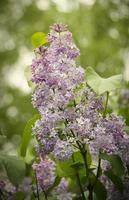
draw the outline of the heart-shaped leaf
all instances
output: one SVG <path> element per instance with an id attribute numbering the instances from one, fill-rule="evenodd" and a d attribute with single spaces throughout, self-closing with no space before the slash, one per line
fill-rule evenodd
<path id="1" fill-rule="evenodd" d="M 115 75 L 108 78 L 103 78 L 96 73 L 93 68 L 89 67 L 87 67 L 86 72 L 86 79 L 88 84 L 96 93 L 100 95 L 101 94 L 105 92 L 109 92 L 116 89 L 120 88 L 121 86 L 122 79 L 122 75 L 118 74 L 120 75 Z"/>

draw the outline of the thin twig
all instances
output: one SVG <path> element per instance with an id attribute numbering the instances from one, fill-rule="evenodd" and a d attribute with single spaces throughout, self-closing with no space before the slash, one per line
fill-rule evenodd
<path id="1" fill-rule="evenodd" d="M 38 200 L 40 200 L 39 190 L 38 185 L 38 183 L 36 171 L 35 170 L 35 175 L 36 183 L 37 195 Z"/>
<path id="2" fill-rule="evenodd" d="M 78 184 L 80 188 L 81 193 L 83 200 L 86 200 L 83 189 L 80 178 L 78 171 L 76 171 L 76 176 Z M 72 154 L 73 164 L 75 161 L 74 154 L 73 156 Z"/>
<path id="3" fill-rule="evenodd" d="M 103 114 L 103 118 L 107 117 L 106 116 L 107 108 L 109 96 L 109 92 L 107 92 L 106 95 L 106 101 L 104 110 Z"/>
<path id="4" fill-rule="evenodd" d="M 46 200 L 48 200 L 47 193 L 44 191 L 43 191 L 45 199 Z"/>

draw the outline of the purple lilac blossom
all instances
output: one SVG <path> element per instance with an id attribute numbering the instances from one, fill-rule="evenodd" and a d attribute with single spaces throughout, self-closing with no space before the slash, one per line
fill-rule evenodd
<path id="1" fill-rule="evenodd" d="M 16 195 L 17 190 L 15 186 L 10 186 L 8 190 L 7 188 L 7 200 L 14 200 Z"/>
<path id="2" fill-rule="evenodd" d="M 47 40 L 51 43 L 50 44 L 49 48 L 45 48 L 45 52 L 43 47 L 43 55 L 42 55 L 34 60 L 32 66 L 32 81 L 36 83 L 38 85 L 45 83 L 45 85 L 50 87 L 51 88 L 70 89 L 74 88 L 77 84 L 83 81 L 84 75 L 84 70 L 81 68 L 75 68 L 76 66 L 75 62 L 75 58 L 79 56 L 79 51 L 73 42 L 71 33 L 69 31 L 61 32 L 60 34 L 54 30 L 51 30 Z M 49 41 L 49 38 L 54 36 L 54 40 Z M 62 69 L 63 66 L 63 71 Z"/>
<path id="3" fill-rule="evenodd" d="M 58 140 L 56 144 L 53 152 L 56 159 L 57 158 L 59 160 L 65 160 L 69 159 L 72 155 L 73 151 L 72 147 L 68 141 Z"/>
<path id="4" fill-rule="evenodd" d="M 68 188 L 68 184 L 69 185 L 67 180 L 64 178 L 62 178 L 60 183 L 56 189 L 56 195 L 58 200 L 72 200 L 75 195 L 73 193 L 67 192 Z"/>
<path id="5" fill-rule="evenodd" d="M 123 179 L 124 189 L 123 194 L 122 194 L 117 190 L 115 186 L 111 185 L 110 186 L 108 190 L 109 190 L 109 196 L 107 200 L 128 200 L 129 198 L 129 177 L 127 176 L 126 175 Z"/>
<path id="6" fill-rule="evenodd" d="M 128 135 L 125 134 L 123 138 L 120 143 L 119 148 L 118 154 L 119 154 L 125 166 L 125 167 L 129 168 L 129 139 Z"/>
<path id="7" fill-rule="evenodd" d="M 78 140 L 82 143 L 88 144 L 93 155 L 98 155 L 100 151 L 110 154 L 119 152 L 120 156 L 125 158 L 124 161 L 126 166 L 129 159 L 129 153 L 127 152 L 129 144 L 129 137 L 125 135 L 124 128 L 125 124 L 123 119 L 113 114 L 108 114 L 104 119 L 102 114 L 103 106 L 103 99 L 97 96 L 96 93 L 87 87 L 79 90 L 76 90 L 78 86 L 85 84 L 84 77 L 84 70 L 80 67 L 76 67 L 76 59 L 80 54 L 78 49 L 73 42 L 72 35 L 68 30 L 67 27 L 61 24 L 53 24 L 47 38 L 49 43 L 49 47 L 42 47 L 35 49 L 36 58 L 34 59 L 31 67 L 32 71 L 32 80 L 36 85 L 35 91 L 32 97 L 32 102 L 34 107 L 37 108 L 41 115 L 41 120 L 37 121 L 33 129 L 33 134 L 36 138 L 38 142 L 37 151 L 39 155 L 43 160 L 39 163 L 33 165 L 34 170 L 36 170 L 39 186 L 46 191 L 51 186 L 54 180 L 54 174 L 52 164 L 49 164 L 53 161 L 48 160 L 47 155 L 51 153 L 54 154 L 54 157 L 60 160 L 69 159 L 73 152 L 71 138 L 75 137 L 73 144 Z M 72 193 L 63 193 L 57 196 L 59 200 L 72 199 Z M 58 130 L 59 123 L 65 124 L 61 131 L 66 136 L 61 140 Z M 70 101 L 74 102 L 74 106 L 69 106 Z M 76 98 L 81 98 L 77 104 L 76 102 Z M 110 166 L 106 164 L 105 168 Z M 49 169 L 49 172 L 44 172 Z M 103 169 L 104 171 L 104 165 L 102 165 Z"/>
<path id="8" fill-rule="evenodd" d="M 50 125 L 47 123 L 43 123 L 43 121 L 42 120 L 38 120 L 35 125 L 35 126 L 32 131 L 40 145 L 39 144 L 39 148 L 37 145 L 37 149 L 40 149 L 42 153 L 40 154 L 46 156 L 44 155 L 48 154 L 54 150 L 54 147 L 56 143 L 57 138 L 57 134 L 54 129 L 55 128 L 51 127 L 51 123 Z"/>
<path id="9" fill-rule="evenodd" d="M 97 152 L 99 149 L 101 152 L 105 152 L 109 154 L 114 153 L 118 153 L 125 134 L 124 129 L 125 124 L 122 118 L 117 116 L 114 114 L 110 114 L 110 115 L 103 119 L 104 118 L 100 118 L 100 120 L 96 127 L 94 129 L 94 139 L 91 143 L 91 147 L 92 147 L 94 152 Z"/>
<path id="10" fill-rule="evenodd" d="M 60 182 L 57 188 L 57 194 L 64 193 L 67 191 L 68 187 L 68 181 L 63 177 Z"/>
<path id="11" fill-rule="evenodd" d="M 31 183 L 32 185 L 31 180 L 29 177 L 25 177 L 22 182 L 21 187 L 21 191 L 22 191 L 28 194 L 31 194 Z"/>
<path id="12" fill-rule="evenodd" d="M 58 139 L 55 131 L 58 123 L 65 119 L 65 115 L 63 110 L 67 107 L 69 101 L 74 100 L 75 96 L 74 89 L 76 86 L 84 81 L 84 70 L 80 67 L 76 67 L 75 61 L 79 54 L 79 50 L 73 42 L 72 38 L 72 34 L 67 30 L 67 27 L 61 24 L 55 24 L 51 27 L 51 31 L 48 35 L 49 47 L 42 47 L 35 49 L 36 58 L 33 60 L 32 67 L 32 81 L 36 84 L 36 88 L 34 93 L 32 97 L 33 106 L 38 109 L 41 115 L 42 119 L 36 122 L 35 126 L 33 129 L 33 135 L 35 135 L 39 143 L 39 147 L 37 147 L 38 150 L 46 155 L 53 151 L 57 139 Z"/>
<path id="13" fill-rule="evenodd" d="M 40 163 L 34 163 L 33 165 L 33 169 L 35 172 L 37 177 L 38 185 L 42 190 L 42 191 L 46 191 L 50 188 L 48 187 L 51 187 L 55 180 L 55 164 L 52 160 L 48 159 L 44 160 L 41 160 Z"/>
<path id="14" fill-rule="evenodd" d="M 77 94 L 74 90 L 79 84 L 83 84 L 84 80 L 84 70 L 80 67 L 76 67 L 75 59 L 79 56 L 79 50 L 73 42 L 72 38 L 72 34 L 67 30 L 67 26 L 60 24 L 54 24 L 51 28 L 50 32 L 48 36 L 49 47 L 42 47 L 34 51 L 38 54 L 33 62 L 32 67 L 32 81 L 36 83 L 37 85 L 36 89 L 33 95 L 33 105 L 39 110 L 42 117 L 42 122 L 38 124 L 40 131 L 36 131 L 37 123 L 33 129 L 33 131 L 37 138 L 41 146 L 43 147 L 46 154 L 50 153 L 54 149 L 59 149 L 58 143 L 55 142 L 58 138 L 55 137 L 56 133 L 54 135 L 53 133 L 56 129 L 56 125 L 63 120 L 68 122 L 65 129 L 66 134 L 70 134 L 71 130 L 83 143 L 89 143 L 91 149 L 95 152 L 99 152 L 100 150 L 107 153 L 113 153 L 118 151 L 119 145 L 123 138 L 124 130 L 123 132 L 124 123 L 121 118 L 114 115 L 109 115 L 104 120 L 101 113 L 102 107 L 102 99 L 89 89 L 84 89 L 81 95 L 81 99 L 80 103 L 73 108 L 67 108 L 68 103 L 72 100 L 75 100 Z"/>

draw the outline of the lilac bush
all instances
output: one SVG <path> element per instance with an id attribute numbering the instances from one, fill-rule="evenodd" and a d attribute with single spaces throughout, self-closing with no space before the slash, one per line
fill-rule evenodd
<path id="1" fill-rule="evenodd" d="M 35 90 L 32 96 L 32 102 L 34 107 L 38 109 L 41 117 L 35 124 L 33 128 L 33 135 L 37 141 L 36 147 L 37 157 L 38 155 L 37 163 L 33 164 L 33 169 L 36 174 L 38 187 L 41 193 L 45 191 L 45 199 L 48 199 L 55 195 L 55 199 L 87 199 L 91 200 L 96 199 L 115 199 L 115 193 L 111 195 L 110 193 L 116 186 L 118 194 L 126 196 L 126 192 L 124 192 L 124 186 L 122 181 L 128 172 L 128 161 L 129 157 L 128 148 L 129 138 L 125 132 L 125 123 L 123 118 L 113 113 L 108 113 L 107 111 L 109 95 L 108 89 L 104 94 L 99 95 L 90 87 L 85 78 L 87 74 L 82 67 L 76 65 L 76 60 L 80 54 L 79 50 L 73 42 L 72 35 L 68 30 L 66 25 L 60 24 L 55 24 L 50 27 L 50 33 L 48 33 L 47 38 L 48 45 L 39 47 L 34 50 L 35 54 L 35 58 L 32 63 L 31 67 L 32 77 L 32 81 L 35 85 Z M 60 164 L 64 166 L 64 172 L 67 162 L 70 162 L 69 169 L 73 170 L 75 179 L 79 189 L 78 191 L 70 191 L 69 184 L 71 176 L 64 173 L 64 177 L 60 175 Z M 60 176 L 62 179 L 55 192 L 49 191 L 54 183 L 56 176 Z M 75 156 L 79 154 L 79 159 Z M 118 178 L 114 180 L 113 176 Z M 124 197 L 124 199 L 128 199 L 128 197 Z M 106 93 L 106 100 L 104 97 Z M 96 191 L 99 190 L 100 194 Z M 103 193 L 101 195 L 101 189 Z M 129 180 L 125 177 L 127 181 Z"/>
<path id="2" fill-rule="evenodd" d="M 6 183 L 0 180 L 0 199 L 23 199 L 28 200 L 32 199 L 59 200 L 117 200 L 129 200 L 129 137 L 126 132 L 126 126 L 124 118 L 111 111 L 109 107 L 110 99 L 113 90 L 119 89 L 121 84 L 121 75 L 116 75 L 105 79 L 101 77 L 89 66 L 85 70 L 80 66 L 78 66 L 76 61 L 80 54 L 79 50 L 73 41 L 72 34 L 68 29 L 66 25 L 60 24 L 55 24 L 50 27 L 50 31 L 47 36 L 40 33 L 43 37 L 43 43 L 37 38 L 38 32 L 36 35 L 34 52 L 35 56 L 32 62 L 31 69 L 31 83 L 34 89 L 32 96 L 32 101 L 33 107 L 37 109 L 39 113 L 28 122 L 23 133 L 23 139 L 20 147 L 19 158 L 14 156 L 8 156 L 8 161 L 4 155 L 0 155 L 0 160 L 12 184 L 7 189 Z M 124 100 L 125 92 L 121 91 L 123 102 Z M 32 157 L 28 159 L 30 153 Z M 11 176 L 14 172 L 15 176 Z M 29 143 L 31 139 L 32 143 Z"/>

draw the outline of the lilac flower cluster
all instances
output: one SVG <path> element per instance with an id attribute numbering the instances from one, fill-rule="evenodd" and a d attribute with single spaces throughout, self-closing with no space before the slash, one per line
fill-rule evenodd
<path id="1" fill-rule="evenodd" d="M 60 183 L 56 189 L 55 193 L 57 198 L 57 200 L 72 200 L 74 196 L 75 195 L 67 191 L 68 189 L 68 185 L 69 185 L 67 180 L 64 178 L 62 178 Z"/>
<path id="2" fill-rule="evenodd" d="M 16 187 L 11 184 L 8 180 L 4 180 L 0 179 L 0 195 L 1 199 L 5 199 L 6 198 L 8 200 L 13 200 L 15 198 L 17 189 L 16 188 Z"/>
<path id="3" fill-rule="evenodd" d="M 96 150 L 98 149 L 107 153 L 116 153 L 118 152 L 121 145 L 122 139 L 123 141 L 124 133 L 124 127 L 125 125 L 123 119 L 119 117 L 114 114 L 112 114 L 103 119 L 101 119 L 94 131 L 95 137 L 95 143 L 93 140 L 93 146 Z"/>
<path id="4" fill-rule="evenodd" d="M 13 183 L 9 182 L 5 177 L 5 180 L 1 180 L 0 178 L 0 197 L 1 197 L 0 199 L 12 200 L 16 199 L 17 192 L 20 192 L 18 193 L 22 192 L 24 195 L 24 199 L 26 200 L 30 200 L 31 198 L 32 192 L 32 188 L 31 179 L 29 177 L 25 177 L 22 182 L 22 183 L 17 186 L 17 187 L 11 184 Z"/>
<path id="5" fill-rule="evenodd" d="M 90 149 L 93 154 L 97 154 L 100 152 L 98 151 L 109 153 L 117 153 L 119 150 L 120 146 L 123 146 L 121 141 L 124 141 L 125 134 L 124 129 L 125 125 L 124 120 L 120 117 L 116 116 L 115 114 L 111 114 L 103 118 L 101 111 L 103 107 L 102 104 L 102 99 L 97 97 L 94 92 L 88 89 L 87 91 L 87 89 L 82 93 L 81 102 L 72 109 L 66 110 L 68 123 L 66 131 L 69 135 L 72 130 L 78 141 L 78 138 L 82 143 L 86 143 L 89 144 Z"/>
<path id="6" fill-rule="evenodd" d="M 67 141 L 58 140 L 56 143 L 54 150 L 54 153 L 53 151 L 55 158 L 57 158 L 59 160 L 66 160 L 70 158 L 73 152 L 72 148 L 69 142 Z"/>
<path id="7" fill-rule="evenodd" d="M 39 191 L 41 188 L 41 191 L 47 191 L 50 186 L 52 186 L 53 182 L 54 184 L 55 176 L 55 164 L 52 160 L 48 159 L 44 159 L 46 160 L 41 160 L 40 163 L 34 163 L 33 165 L 33 169 L 35 172 L 38 183 L 39 188 L 40 186 Z"/>
<path id="8" fill-rule="evenodd" d="M 78 84 L 82 83 L 84 79 L 84 70 L 80 67 L 76 67 L 75 59 L 79 56 L 79 51 L 73 42 L 72 38 L 72 34 L 68 31 L 66 26 L 62 25 L 55 24 L 55 25 L 51 27 L 51 31 L 48 35 L 48 40 L 51 46 L 47 47 L 41 47 L 35 50 L 36 54 L 36 58 L 32 64 L 32 80 L 36 85 L 36 89 L 33 95 L 32 100 L 34 106 L 38 109 L 41 114 L 41 120 L 38 121 L 33 129 L 33 133 L 36 137 L 39 143 L 38 150 L 42 152 L 40 153 L 45 156 L 54 150 L 56 156 L 60 159 L 66 158 L 70 157 L 72 150 L 68 144 L 66 139 L 58 146 L 59 142 L 55 147 L 56 141 L 59 141 L 58 133 L 56 132 L 57 124 L 65 120 L 64 112 L 63 111 L 69 102 L 75 98 L 75 94 L 74 90 Z M 68 146 L 69 152 L 68 155 L 65 151 Z M 62 148 L 62 154 L 60 151 Z M 64 149 L 63 151 L 62 146 Z"/>
<path id="9" fill-rule="evenodd" d="M 45 118 L 44 121 L 46 120 L 46 124 L 45 121 L 43 124 L 43 118 L 42 120 L 38 120 L 36 123 L 34 128 L 33 129 L 33 133 L 36 134 L 36 138 L 39 143 L 39 146 L 38 144 L 37 149 L 42 156 L 43 157 L 48 154 L 54 150 L 54 147 L 56 143 L 57 138 L 57 134 L 54 129 L 55 128 L 51 127 L 51 123 L 49 127 L 49 120 L 51 119 L 48 119 L 48 122 Z M 52 119 L 51 120 L 52 122 Z"/>
<path id="10" fill-rule="evenodd" d="M 108 192 L 109 190 L 109 195 L 108 200 L 119 200 L 117 199 L 122 200 L 128 200 L 129 198 L 129 177 L 127 176 L 126 176 L 123 178 L 124 190 L 122 194 L 117 190 L 115 186 L 111 185 L 109 187 Z"/>
<path id="11" fill-rule="evenodd" d="M 100 151 L 110 154 L 119 152 L 120 156 L 126 153 L 126 157 L 125 162 L 127 162 L 129 155 L 124 147 L 126 138 L 126 145 L 129 138 L 125 136 L 124 127 L 124 120 L 114 114 L 109 114 L 103 117 L 103 102 L 102 98 L 97 96 L 92 90 L 86 87 L 86 83 L 84 80 L 84 70 L 80 67 L 76 67 L 76 59 L 79 55 L 79 51 L 72 39 L 72 34 L 68 31 L 67 26 L 60 24 L 54 24 L 51 28 L 48 38 L 49 46 L 47 47 L 40 47 L 35 50 L 36 57 L 33 61 L 31 69 L 32 69 L 32 81 L 36 84 L 36 88 L 32 98 L 33 107 L 37 108 L 41 115 L 41 119 L 36 122 L 33 128 L 33 135 L 37 138 L 38 144 L 36 148 L 40 159 L 39 163 L 33 165 L 33 168 L 36 172 L 39 185 L 43 191 L 47 191 L 50 186 L 54 183 L 55 177 L 55 166 L 54 162 L 47 158 L 50 153 L 58 160 L 66 160 L 71 157 L 78 143 L 85 146 L 88 144 L 90 150 L 94 155 L 98 155 Z M 71 193 L 64 194 L 63 192 L 61 198 L 59 194 L 58 199 L 72 199 Z M 67 195 L 67 198 L 64 196 Z M 62 184 L 63 180 L 60 184 Z"/>

